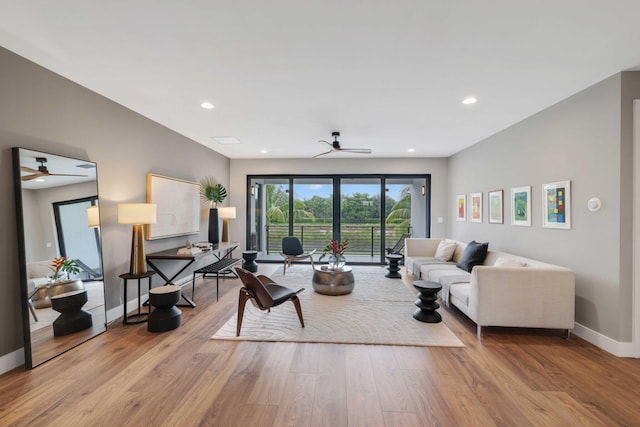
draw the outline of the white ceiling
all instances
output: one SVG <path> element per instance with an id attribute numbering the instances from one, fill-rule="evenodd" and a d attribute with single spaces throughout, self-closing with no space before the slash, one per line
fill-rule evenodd
<path id="1" fill-rule="evenodd" d="M 341 0 L 199 1 L 117 0 L 0 0 L 0 45 L 231 158 L 307 158 L 326 150 L 317 140 L 330 139 L 332 130 L 342 131 L 342 147 L 372 147 L 374 157 L 449 156 L 617 72 L 640 65 L 640 0 L 591 0 L 395 0 L 347 1 Z M 221 145 L 211 137 L 235 136 L 242 144 Z M 461 105 L 462 98 L 474 94 L 480 101 L 472 106 Z M 206 99 L 216 105 L 213 110 L 203 110 L 199 104 Z"/>

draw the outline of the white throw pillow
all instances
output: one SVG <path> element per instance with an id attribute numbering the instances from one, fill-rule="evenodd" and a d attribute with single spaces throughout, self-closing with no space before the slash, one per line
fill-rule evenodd
<path id="1" fill-rule="evenodd" d="M 510 259 L 501 257 L 498 257 L 494 264 L 494 266 L 510 267 L 526 267 L 527 263 L 519 261 L 514 259 Z"/>
<path id="2" fill-rule="evenodd" d="M 447 262 L 451 260 L 454 254 L 457 245 L 455 241 L 442 240 L 439 244 L 435 253 L 434 258 L 442 261 Z"/>

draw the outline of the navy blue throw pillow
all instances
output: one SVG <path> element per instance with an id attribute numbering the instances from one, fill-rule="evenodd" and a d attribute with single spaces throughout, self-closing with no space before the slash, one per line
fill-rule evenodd
<path id="1" fill-rule="evenodd" d="M 466 247 L 461 257 L 456 265 L 459 268 L 470 273 L 475 265 L 481 265 L 484 261 L 487 255 L 489 242 L 481 243 L 472 240 Z"/>

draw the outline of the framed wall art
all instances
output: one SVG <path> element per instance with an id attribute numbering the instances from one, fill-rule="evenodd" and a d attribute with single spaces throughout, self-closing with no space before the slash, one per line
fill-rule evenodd
<path id="1" fill-rule="evenodd" d="M 560 181 L 542 185 L 543 203 L 543 227 L 547 228 L 566 229 L 571 229 L 571 196 L 570 181 Z"/>
<path id="2" fill-rule="evenodd" d="M 482 193 L 471 193 L 470 196 L 471 222 L 482 223 Z"/>
<path id="3" fill-rule="evenodd" d="M 504 210 L 503 203 L 503 190 L 496 190 L 488 192 L 489 216 L 489 223 L 498 224 L 503 224 L 503 214 Z"/>
<path id="4" fill-rule="evenodd" d="M 511 224 L 517 226 L 531 226 L 531 186 L 523 186 L 519 187 L 511 188 Z"/>
<path id="5" fill-rule="evenodd" d="M 456 198 L 456 217 L 458 221 L 466 221 L 466 195 L 457 195 Z"/>
<path id="6" fill-rule="evenodd" d="M 151 240 L 199 233 L 200 217 L 200 200 L 199 183 L 148 173 L 147 178 L 147 202 L 157 204 L 157 223 L 145 226 L 146 239 Z"/>

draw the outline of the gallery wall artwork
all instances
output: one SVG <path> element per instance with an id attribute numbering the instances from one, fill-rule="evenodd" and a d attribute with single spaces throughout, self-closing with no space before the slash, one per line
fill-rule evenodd
<path id="1" fill-rule="evenodd" d="M 511 224 L 517 226 L 531 226 L 531 186 L 523 186 L 519 187 L 511 188 Z"/>
<path id="2" fill-rule="evenodd" d="M 503 224 L 503 214 L 504 210 L 503 203 L 503 190 L 495 190 L 488 193 L 489 213 L 489 223 L 498 224 Z"/>
<path id="3" fill-rule="evenodd" d="M 470 196 L 471 222 L 482 223 L 482 193 L 471 193 Z"/>
<path id="4" fill-rule="evenodd" d="M 571 229 L 571 196 L 570 181 L 560 181 L 551 183 L 544 184 L 542 188 L 543 204 L 543 227 L 547 228 L 566 229 Z"/>
<path id="5" fill-rule="evenodd" d="M 456 204 L 457 210 L 456 212 L 458 221 L 465 221 L 466 219 L 466 195 L 457 195 L 456 198 Z"/>
<path id="6" fill-rule="evenodd" d="M 147 202 L 157 204 L 157 223 L 146 226 L 145 232 L 147 240 L 157 239 L 199 233 L 200 219 L 200 187 L 199 183 L 148 173 L 147 178 Z"/>

